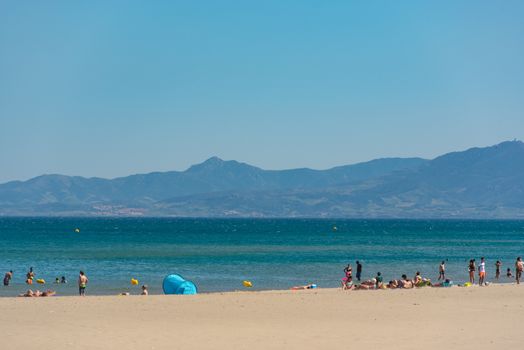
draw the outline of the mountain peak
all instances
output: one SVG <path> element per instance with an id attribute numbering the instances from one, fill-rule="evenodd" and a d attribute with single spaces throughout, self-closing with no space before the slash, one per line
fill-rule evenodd
<path id="1" fill-rule="evenodd" d="M 236 165 L 241 164 L 236 161 L 232 160 L 230 161 L 226 161 L 216 156 L 214 156 L 210 158 L 201 163 L 193 165 L 187 170 L 188 172 L 203 171 L 211 171 L 226 167 L 227 166 Z"/>

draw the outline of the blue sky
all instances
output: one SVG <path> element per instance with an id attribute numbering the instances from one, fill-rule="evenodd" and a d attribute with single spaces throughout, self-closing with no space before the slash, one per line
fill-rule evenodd
<path id="1" fill-rule="evenodd" d="M 33 177 L 44 173 L 112 177 L 143 172 L 184 169 L 211 156 L 242 161 L 268 169 L 303 167 L 324 168 L 389 156 L 418 156 L 430 158 L 449 151 L 494 144 L 506 139 L 524 139 L 524 1 L 186 1 L 0 1 L 0 182 Z"/>

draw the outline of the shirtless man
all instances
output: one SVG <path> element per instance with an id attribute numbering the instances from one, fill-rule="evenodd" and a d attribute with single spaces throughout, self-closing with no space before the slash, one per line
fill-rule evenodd
<path id="1" fill-rule="evenodd" d="M 407 289 L 414 288 L 414 286 L 413 281 L 409 280 L 407 277 L 407 275 L 403 274 L 402 277 L 400 285 L 401 288 Z"/>
<path id="2" fill-rule="evenodd" d="M 518 257 L 515 264 L 515 269 L 516 273 L 515 275 L 517 284 L 520 284 L 520 279 L 522 275 L 522 273 L 524 269 L 524 264 L 522 261 L 521 257 Z"/>
<path id="3" fill-rule="evenodd" d="M 442 261 L 439 267 L 439 275 L 438 280 L 445 280 L 445 261 Z"/>
<path id="4" fill-rule="evenodd" d="M 79 286 L 79 292 L 80 296 L 85 296 L 85 289 L 88 283 L 88 279 L 86 275 L 85 275 L 83 271 L 80 271 L 79 274 L 78 284 Z"/>

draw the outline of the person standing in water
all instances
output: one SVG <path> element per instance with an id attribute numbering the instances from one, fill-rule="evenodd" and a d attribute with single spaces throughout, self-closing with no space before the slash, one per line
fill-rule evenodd
<path id="1" fill-rule="evenodd" d="M 357 280 L 360 282 L 361 278 L 362 270 L 362 264 L 358 261 L 356 261 L 357 268 L 356 275 Z"/>
<path id="2" fill-rule="evenodd" d="M 473 284 L 475 280 L 475 274 L 476 268 L 475 263 L 475 259 L 470 259 L 468 267 L 469 275 L 469 280 L 471 284 Z"/>
<path id="3" fill-rule="evenodd" d="M 442 261 L 439 267 L 439 275 L 438 280 L 445 280 L 445 261 Z"/>
<path id="4" fill-rule="evenodd" d="M 497 281 L 498 280 L 500 276 L 500 269 L 502 264 L 500 260 L 497 260 L 495 264 L 496 269 L 496 273 L 495 277 Z"/>
<path id="5" fill-rule="evenodd" d="M 33 267 L 30 267 L 30 268 L 27 274 L 26 275 L 26 284 L 32 284 L 33 282 L 34 276 L 35 278 L 35 273 L 33 271 Z"/>
<path id="6" fill-rule="evenodd" d="M 88 283 L 88 279 L 86 275 L 85 275 L 83 271 L 80 271 L 79 274 L 78 284 L 79 286 L 79 295 L 81 296 L 85 296 L 85 290 Z"/>
<path id="7" fill-rule="evenodd" d="M 520 284 L 520 279 L 522 275 L 522 273 L 524 269 L 524 265 L 521 259 L 521 257 L 518 257 L 515 264 L 515 269 L 516 273 L 515 275 L 517 284 Z"/>
<path id="8" fill-rule="evenodd" d="M 481 259 L 481 261 L 478 267 L 479 269 L 479 286 L 483 286 L 485 283 L 486 270 L 485 269 L 485 260 L 483 256 Z"/>
<path id="9" fill-rule="evenodd" d="M 5 286 L 9 286 L 10 280 L 12 279 L 13 275 L 13 271 L 11 270 L 5 274 L 3 281 L 3 285 Z"/>

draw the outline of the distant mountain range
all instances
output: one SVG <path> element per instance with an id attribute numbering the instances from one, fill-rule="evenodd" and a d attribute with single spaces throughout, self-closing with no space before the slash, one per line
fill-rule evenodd
<path id="1" fill-rule="evenodd" d="M 184 171 L 157 172 L 112 179 L 75 177 L 59 175 L 43 175 L 23 182 L 17 181 L 0 184 L 0 216 L 136 216 L 221 217 L 315 217 L 370 218 L 524 218 L 524 143 L 517 141 L 507 141 L 491 147 L 477 148 L 446 154 L 431 160 L 416 158 L 388 158 L 323 170 L 301 169 L 270 171 L 235 161 L 226 161 L 213 157 Z"/>

